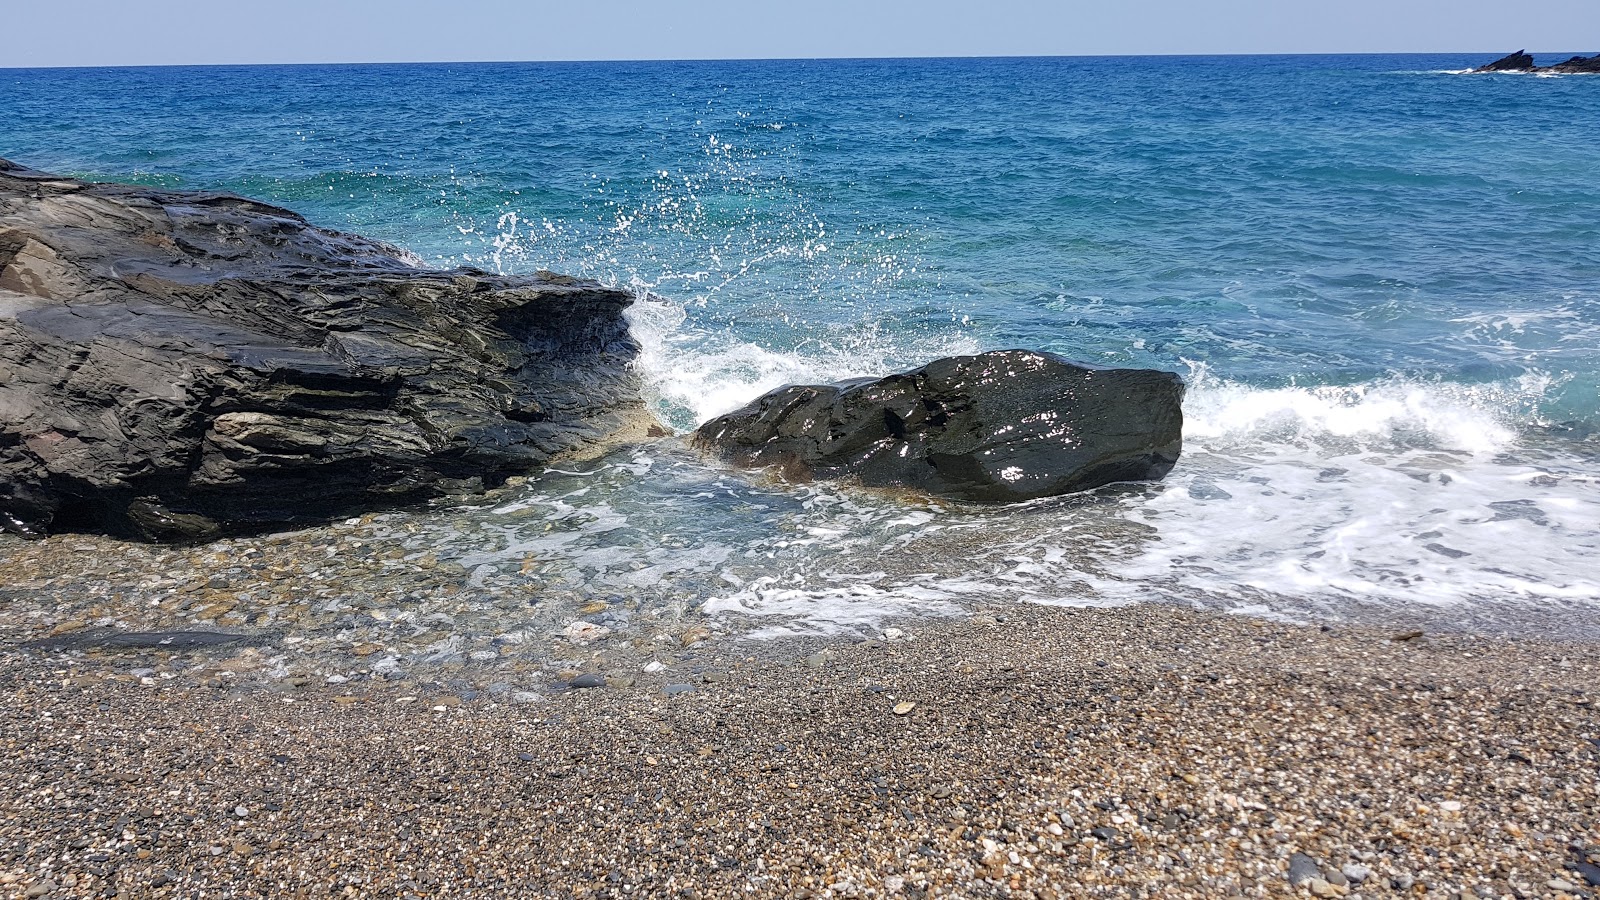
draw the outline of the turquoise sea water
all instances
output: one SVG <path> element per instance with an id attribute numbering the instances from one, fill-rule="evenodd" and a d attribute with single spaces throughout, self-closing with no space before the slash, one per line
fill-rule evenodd
<path id="1" fill-rule="evenodd" d="M 671 442 L 532 483 L 518 502 L 436 522 L 431 537 L 489 575 L 529 551 L 559 557 L 572 584 L 671 589 L 714 612 L 772 617 L 773 628 L 857 626 L 898 612 L 947 610 L 981 596 L 1082 604 L 1161 598 L 1302 618 L 1410 614 L 1501 624 L 1537 620 L 1589 631 L 1600 614 L 1600 161 L 1600 78 L 1460 74 L 1483 59 L 1461 56 L 1323 56 L 0 70 L 0 156 L 53 172 L 174 187 L 228 189 L 295 208 L 317 223 L 394 241 L 438 266 L 469 265 L 512 272 L 549 268 L 635 287 L 643 371 L 662 419 L 683 429 L 780 384 L 886 372 L 952 353 L 1025 345 L 1096 362 L 1171 368 L 1189 378 L 1185 460 L 1164 484 L 999 510 L 895 502 L 833 488 L 762 485 L 706 465 Z"/>

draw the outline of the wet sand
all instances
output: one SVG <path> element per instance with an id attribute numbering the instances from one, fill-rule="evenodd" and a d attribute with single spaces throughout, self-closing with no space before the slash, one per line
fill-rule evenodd
<path id="1" fill-rule="evenodd" d="M 1008 606 L 960 620 L 903 623 L 904 637 L 862 643 L 705 641 L 697 678 L 575 690 L 519 705 L 497 696 L 402 694 L 380 682 L 243 693 L 178 675 L 142 679 L 7 647 L 0 666 L 0 895 L 171 897 L 866 897 L 1589 896 L 1600 873 L 1600 727 L 1594 706 L 1600 647 L 1587 643 L 1429 634 L 1398 642 L 1389 628 L 1296 626 L 1149 605 L 1100 611 Z"/>

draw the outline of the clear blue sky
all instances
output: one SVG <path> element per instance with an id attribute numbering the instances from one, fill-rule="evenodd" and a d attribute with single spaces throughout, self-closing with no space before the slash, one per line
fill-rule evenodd
<path id="1" fill-rule="evenodd" d="M 1053 0 L 698 0 L 459 0 L 450 4 L 405 0 L 56 0 L 45 2 L 16 1 L 1 17 L 0 68 L 26 66 L 316 62 L 1131 54 L 1195 53 L 1462 52 L 1496 55 L 1515 49 L 1600 53 L 1600 17 L 1600 0 Z"/>

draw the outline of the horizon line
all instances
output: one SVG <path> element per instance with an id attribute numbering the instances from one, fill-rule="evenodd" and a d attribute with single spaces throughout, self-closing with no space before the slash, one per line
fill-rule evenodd
<path id="1" fill-rule="evenodd" d="M 952 60 L 1104 59 L 1167 58 L 1241 58 L 1278 57 L 1487 55 L 1498 51 L 1387 51 L 1255 52 L 1221 53 L 1164 52 L 1148 53 L 931 55 L 927 56 L 800 56 L 568 59 L 408 60 L 261 62 L 138 63 L 122 64 L 51 64 L 27 66 L 0 66 L 0 72 L 48 70 L 92 70 L 190 68 L 379 66 L 482 65 L 563 65 L 681 63 L 927 61 Z M 1572 51 L 1523 51 L 1535 55 L 1561 55 Z M 1500 51 L 1497 59 L 1507 54 Z"/>

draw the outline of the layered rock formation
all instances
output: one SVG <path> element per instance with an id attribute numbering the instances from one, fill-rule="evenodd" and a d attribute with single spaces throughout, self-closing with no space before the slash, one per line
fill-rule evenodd
<path id="1" fill-rule="evenodd" d="M 1516 72 L 1538 74 L 1600 74 L 1600 54 L 1591 57 L 1575 56 L 1563 62 L 1548 66 L 1537 66 L 1533 57 L 1524 50 L 1520 50 L 1473 70 L 1475 72 Z"/>
<path id="2" fill-rule="evenodd" d="M 742 467 L 773 467 L 785 478 L 850 477 L 868 486 L 912 488 L 945 497 L 988 502 L 1011 502 L 1089 489 L 1113 482 L 1160 479 L 1175 465 L 1181 449 L 1183 383 L 1176 374 L 1145 369 L 1111 369 L 1075 364 L 1049 353 L 1014 350 L 942 359 L 906 373 L 830 386 L 788 386 L 771 392 L 742 409 L 706 423 L 695 432 L 695 443 Z"/>
<path id="3" fill-rule="evenodd" d="M 296 213 L 228 194 L 166 191 L 53 177 L 0 160 L 0 522 L 14 530 L 89 529 L 152 539 L 194 539 L 228 531 L 294 525 L 491 484 L 572 451 L 643 429 L 647 420 L 629 362 L 637 351 L 622 315 L 630 294 L 559 276 L 507 277 L 470 269 L 436 272 L 394 246 L 312 226 Z"/>

